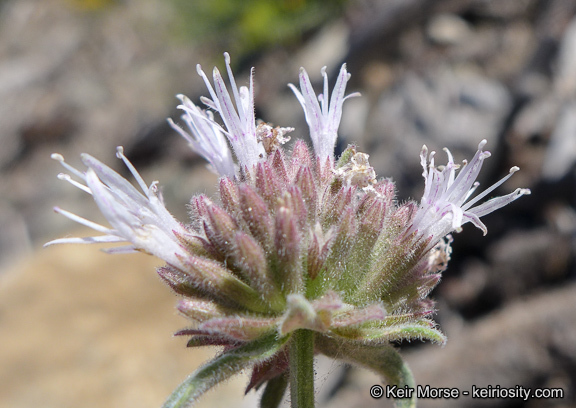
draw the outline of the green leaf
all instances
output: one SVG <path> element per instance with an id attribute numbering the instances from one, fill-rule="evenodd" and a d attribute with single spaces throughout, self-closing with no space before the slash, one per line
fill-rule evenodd
<path id="1" fill-rule="evenodd" d="M 192 374 L 176 389 L 164 404 L 162 408 L 189 408 L 204 393 L 212 387 L 238 373 L 252 364 L 261 362 L 270 358 L 280 350 L 289 338 L 289 335 L 279 339 L 276 333 L 273 333 L 264 337 L 223 353 L 207 363 Z"/>
<path id="2" fill-rule="evenodd" d="M 429 321 L 425 320 L 380 327 L 355 328 L 349 329 L 345 327 L 333 330 L 333 332 L 339 336 L 348 338 L 352 340 L 365 342 L 374 345 L 378 345 L 403 340 L 411 341 L 412 340 L 428 340 L 444 346 L 446 342 L 446 336 L 436 328 L 430 325 Z"/>
<path id="3" fill-rule="evenodd" d="M 260 408 L 277 408 L 281 404 L 285 394 L 287 388 L 288 382 L 287 375 L 282 374 L 268 381 L 264 390 L 260 403 Z"/>
<path id="4" fill-rule="evenodd" d="M 421 340 L 428 340 L 444 346 L 446 342 L 446 336 L 436 328 L 423 325 L 415 322 L 416 323 L 394 326 L 389 328 L 377 329 L 372 332 L 369 328 L 363 338 L 370 341 L 384 341 L 389 342 L 401 340 L 407 340 L 409 341 L 414 339 Z"/>
<path id="5" fill-rule="evenodd" d="M 364 367 L 380 375 L 390 385 L 395 385 L 399 388 L 407 387 L 414 389 L 415 383 L 411 371 L 398 352 L 390 344 L 376 345 L 369 345 L 338 340 L 321 335 L 317 335 L 315 342 L 317 350 L 332 358 L 344 361 Z M 412 398 L 400 399 L 395 399 L 395 406 L 398 408 L 416 408 L 416 393 L 412 392 Z"/>

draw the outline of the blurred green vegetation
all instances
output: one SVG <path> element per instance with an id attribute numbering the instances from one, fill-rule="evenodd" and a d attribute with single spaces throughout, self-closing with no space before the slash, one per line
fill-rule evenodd
<path id="1" fill-rule="evenodd" d="M 66 0 L 70 5 L 78 9 L 85 11 L 98 11 L 114 4 L 118 1 L 114 0 Z"/>
<path id="2" fill-rule="evenodd" d="M 237 55 L 254 53 L 277 45 L 286 46 L 298 43 L 304 36 L 328 20 L 341 14 L 347 0 L 203 0 L 172 0 L 179 17 L 177 30 L 180 34 L 195 41 L 201 42 L 211 48 L 228 51 Z"/>

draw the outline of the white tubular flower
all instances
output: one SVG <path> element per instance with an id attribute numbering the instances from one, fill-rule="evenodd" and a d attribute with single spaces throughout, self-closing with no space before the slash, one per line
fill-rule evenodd
<path id="1" fill-rule="evenodd" d="M 235 167 L 231 152 L 224 136 L 221 128 L 214 120 L 212 112 L 208 111 L 204 111 L 197 107 L 190 99 L 183 95 L 176 96 L 183 102 L 177 107 L 185 112 L 181 117 L 190 131 L 190 134 L 176 124 L 170 119 L 168 119 L 169 124 L 187 141 L 193 150 L 204 157 L 211 165 L 213 170 L 221 176 L 227 176 L 232 177 L 235 173 Z"/>
<path id="2" fill-rule="evenodd" d="M 343 64 L 340 70 L 331 98 L 329 98 L 328 82 L 328 77 L 325 66 L 321 71 L 324 81 L 323 93 L 317 96 L 312 86 L 308 75 L 304 68 L 301 68 L 299 77 L 300 85 L 300 91 L 292 84 L 289 85 L 299 101 L 304 111 L 306 119 L 310 129 L 310 134 L 316 155 L 323 160 L 327 157 L 333 158 L 334 149 L 336 142 L 338 129 L 342 114 L 342 107 L 345 100 L 351 97 L 359 96 L 359 93 L 354 93 L 344 97 L 346 85 L 350 77 L 346 69 L 346 64 Z"/>
<path id="3" fill-rule="evenodd" d="M 510 203 L 523 195 L 530 194 L 530 190 L 518 188 L 513 192 L 503 196 L 493 198 L 477 206 L 471 207 L 506 181 L 514 173 L 520 169 L 516 167 L 511 167 L 509 174 L 480 194 L 469 200 L 479 184 L 475 181 L 481 169 L 484 160 L 490 156 L 490 152 L 482 150 L 487 141 L 483 139 L 478 146 L 478 150 L 470 163 L 465 163 L 456 176 L 456 171 L 460 166 L 455 164 L 452 156 L 448 149 L 444 149 L 448 156 L 448 162 L 441 170 L 434 165 L 434 152 L 428 153 L 428 149 L 424 145 L 421 154 L 421 161 L 425 183 L 425 190 L 418 210 L 414 218 L 409 232 L 417 232 L 424 237 L 432 237 L 431 245 L 435 245 L 437 241 L 452 231 L 459 232 L 463 224 L 471 222 L 486 235 L 488 228 L 480 221 L 480 217 L 490 213 Z"/>
<path id="4" fill-rule="evenodd" d="M 214 68 L 213 74 L 214 88 L 199 64 L 196 69 L 204 81 L 212 99 L 201 97 L 203 103 L 220 114 L 226 128 L 224 132 L 229 140 L 240 166 L 250 168 L 267 156 L 262 144 L 258 140 L 256 132 L 254 105 L 253 68 L 251 71 L 249 88 L 243 86 L 238 89 L 230 65 L 230 57 L 228 53 L 224 53 L 227 70 L 235 103 L 233 103 L 224 81 L 218 69 Z"/>
<path id="5" fill-rule="evenodd" d="M 180 244 L 178 235 L 185 236 L 187 233 L 183 226 L 168 212 L 164 205 L 155 181 L 148 188 L 140 175 L 124 155 L 122 148 L 118 147 L 117 156 L 123 160 L 144 193 L 140 193 L 135 187 L 113 170 L 88 154 L 84 154 L 80 157 L 89 170 L 83 173 L 64 162 L 64 158 L 58 154 L 53 154 L 52 158 L 60 162 L 69 171 L 83 180 L 86 185 L 76 182 L 66 173 L 58 176 L 92 195 L 100 210 L 113 228 L 108 228 L 56 207 L 55 211 L 79 223 L 105 234 L 101 236 L 78 238 L 64 238 L 47 242 L 45 246 L 67 243 L 97 243 L 130 242 L 127 246 L 112 248 L 105 251 L 112 253 L 142 251 L 157 257 L 176 267 L 183 267 L 182 259 L 186 259 L 187 253 Z"/>

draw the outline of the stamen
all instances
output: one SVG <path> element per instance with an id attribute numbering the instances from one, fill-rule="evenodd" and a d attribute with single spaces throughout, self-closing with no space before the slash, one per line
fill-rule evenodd
<path id="1" fill-rule="evenodd" d="M 54 207 L 54 211 L 76 222 L 86 226 L 90 228 L 103 233 L 112 235 L 114 231 L 104 226 L 88 220 L 84 218 L 72 213 L 62 209 L 58 207 Z"/>
<path id="2" fill-rule="evenodd" d="M 225 51 L 224 55 L 226 67 L 229 79 L 234 97 L 236 104 L 236 108 L 238 111 L 240 117 L 244 117 L 244 110 L 242 105 L 241 100 L 232 70 L 230 64 L 230 58 L 229 54 Z"/>
<path id="3" fill-rule="evenodd" d="M 472 187 L 468 192 L 464 200 L 465 201 L 469 199 L 474 192 L 478 187 L 481 184 L 478 182 L 474 182 L 474 183 Z"/>
<path id="4" fill-rule="evenodd" d="M 75 175 L 84 180 L 85 180 L 85 174 L 81 172 L 67 163 L 65 162 L 64 158 L 61 154 L 55 153 L 54 152 L 51 156 L 52 159 L 58 161 L 65 168 Z"/>
<path id="5" fill-rule="evenodd" d="M 197 73 L 201 76 L 205 83 L 206 87 L 207 87 L 210 94 L 214 103 L 218 103 L 218 99 L 214 90 L 210 82 L 205 73 L 202 69 L 200 64 L 197 64 Z M 215 106 L 215 110 L 219 110 L 218 107 Z M 201 97 L 202 102 L 204 102 L 202 99 Z"/>
<path id="6" fill-rule="evenodd" d="M 474 204 L 483 198 L 491 192 L 501 185 L 511 177 L 515 172 L 519 170 L 519 167 L 515 166 L 510 169 L 509 174 L 504 177 L 494 184 L 489 188 L 477 196 L 469 202 L 462 206 L 462 208 L 464 211 L 470 208 Z"/>
<path id="7" fill-rule="evenodd" d="M 66 181 L 78 188 L 92 195 L 92 192 L 89 187 L 86 186 L 72 179 L 69 174 L 63 173 L 59 173 L 57 176 L 58 179 Z"/>
<path id="8" fill-rule="evenodd" d="M 123 147 L 118 145 L 117 150 L 117 157 L 123 160 L 123 161 L 130 171 L 138 183 L 142 190 L 142 191 L 148 195 L 148 187 L 140 175 L 135 168 L 131 163 L 125 156 L 123 152 Z"/>
<path id="9" fill-rule="evenodd" d="M 115 236 L 107 235 L 102 236 L 90 237 L 75 237 L 55 239 L 44 244 L 43 247 L 47 247 L 52 245 L 65 244 L 90 244 L 109 243 L 113 243 L 126 242 L 126 240 L 122 238 Z"/>
<path id="10" fill-rule="evenodd" d="M 203 96 L 201 96 L 200 99 L 201 102 L 207 106 L 207 107 L 216 111 L 218 111 L 220 110 L 219 106 L 217 106 L 215 102 L 213 102 L 210 98 Z"/>
<path id="11" fill-rule="evenodd" d="M 319 96 L 320 103 L 321 101 L 322 113 L 322 114 L 325 118 L 328 114 L 329 98 L 329 91 L 328 76 L 326 72 L 327 68 L 325 65 L 321 70 L 321 74 L 323 77 L 323 94 L 320 94 L 324 96 L 320 101 L 320 95 Z"/>

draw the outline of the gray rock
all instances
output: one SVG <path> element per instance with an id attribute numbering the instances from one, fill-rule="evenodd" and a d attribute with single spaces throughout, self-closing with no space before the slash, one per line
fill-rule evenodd
<path id="1" fill-rule="evenodd" d="M 402 180 L 406 173 L 419 174 L 419 155 L 422 145 L 426 144 L 430 149 L 438 151 L 437 163 L 442 163 L 446 158 L 441 149 L 449 146 L 457 161 L 472 157 L 482 139 L 489 139 L 488 148 L 494 148 L 496 139 L 511 104 L 510 98 L 505 88 L 499 83 L 470 70 L 459 70 L 441 67 L 424 76 L 409 74 L 397 83 L 388 91 L 383 93 L 377 108 L 377 113 L 373 115 L 369 124 L 367 139 L 364 144 L 376 148 L 373 162 L 378 174 L 391 176 L 396 180 Z M 408 168 L 405 163 L 412 163 Z"/>
<path id="2" fill-rule="evenodd" d="M 545 180 L 553 181 L 558 180 L 567 174 L 576 162 L 576 99 L 570 103 L 564 106 L 549 141 L 543 163 L 542 170 L 542 175 Z"/>

